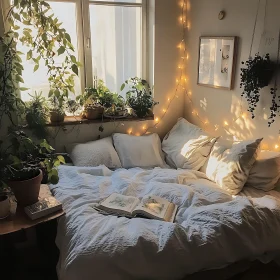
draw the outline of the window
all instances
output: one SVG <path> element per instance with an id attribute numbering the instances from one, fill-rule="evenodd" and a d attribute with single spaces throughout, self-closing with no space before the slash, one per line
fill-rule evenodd
<path id="1" fill-rule="evenodd" d="M 49 0 L 48 2 L 51 6 L 55 15 L 64 24 L 62 25 L 71 36 L 72 42 L 76 50 L 76 55 L 83 66 L 80 70 L 80 76 L 76 78 L 75 89 L 76 94 L 80 94 L 81 90 L 88 86 L 92 86 L 95 78 L 102 79 L 111 91 L 119 93 L 121 84 L 127 79 L 134 76 L 145 77 L 146 73 L 146 42 L 145 38 L 146 14 L 146 0 L 128 0 L 108 1 L 100 0 L 96 1 L 86 0 Z M 23 59 L 24 68 L 23 75 L 26 86 L 30 88 L 30 94 L 40 90 L 47 97 L 49 89 L 47 73 L 47 69 L 42 63 L 38 71 L 33 73 L 34 63 L 30 60 Z M 27 101 L 31 98 L 27 92 L 22 92 L 22 100 Z M 19 51 L 27 53 L 28 48 L 19 44 Z M 63 55 L 56 58 L 59 65 Z"/>

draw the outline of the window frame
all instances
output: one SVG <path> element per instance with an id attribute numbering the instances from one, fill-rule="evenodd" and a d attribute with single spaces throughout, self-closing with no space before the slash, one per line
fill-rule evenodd
<path id="1" fill-rule="evenodd" d="M 141 78 L 146 79 L 154 74 L 149 71 L 151 63 L 153 66 L 153 55 L 151 51 L 150 43 L 154 43 L 153 40 L 149 40 L 149 24 L 150 17 L 148 0 L 142 0 L 142 3 L 122 2 L 103 1 L 93 0 L 44 0 L 48 2 L 61 2 L 76 3 L 76 24 L 78 48 L 78 60 L 84 65 L 80 67 L 79 76 L 81 86 L 81 93 L 87 87 L 93 86 L 93 70 L 91 44 L 90 15 L 89 8 L 91 4 L 99 5 L 131 7 L 142 7 L 142 20 L 141 39 L 142 43 L 141 58 Z M 4 29 L 6 29 L 6 22 L 4 19 L 5 12 L 10 5 L 10 0 L 1 1 L 0 9 L 3 15 Z M 153 76 L 151 76 L 151 77 L 153 81 Z"/>
<path id="2" fill-rule="evenodd" d="M 105 6 L 110 6 L 133 7 L 142 7 L 142 17 L 141 40 L 142 44 L 141 49 L 141 75 L 143 79 L 147 79 L 148 70 L 147 72 L 148 63 L 147 61 L 148 57 L 147 50 L 148 50 L 147 43 L 148 42 L 147 37 L 147 21 L 148 17 L 147 0 L 142 0 L 142 3 L 122 2 L 103 1 L 93 0 L 79 0 L 82 4 L 83 21 L 84 51 L 84 69 L 86 69 L 85 80 L 85 84 L 88 86 L 93 86 L 93 72 L 92 53 L 90 21 L 90 13 L 89 8 L 91 4 Z M 69 1 L 65 0 L 63 1 Z"/>

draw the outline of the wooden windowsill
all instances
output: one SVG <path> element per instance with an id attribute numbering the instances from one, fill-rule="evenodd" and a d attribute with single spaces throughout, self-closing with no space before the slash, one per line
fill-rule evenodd
<path id="1" fill-rule="evenodd" d="M 144 118 L 132 117 L 134 116 L 123 118 L 108 118 L 98 119 L 93 120 L 83 119 L 80 117 L 79 116 L 75 117 L 71 116 L 66 116 L 63 122 L 53 123 L 49 123 L 46 125 L 50 127 L 55 126 L 60 126 L 71 125 L 84 124 L 99 123 L 118 122 L 137 121 L 141 121 L 154 120 L 154 116 L 149 116 Z"/>

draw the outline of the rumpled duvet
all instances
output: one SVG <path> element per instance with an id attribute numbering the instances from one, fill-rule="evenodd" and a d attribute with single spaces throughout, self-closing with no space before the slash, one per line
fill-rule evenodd
<path id="1" fill-rule="evenodd" d="M 218 188 L 216 184 L 208 180 L 203 173 L 197 171 L 165 169 L 156 168 L 152 170 L 146 170 L 138 168 L 128 169 L 120 169 L 113 172 L 103 166 L 92 168 L 61 166 L 59 170 L 60 182 L 56 185 L 52 185 L 51 188 L 56 198 L 62 202 L 66 215 L 59 220 L 57 237 L 56 241 L 60 251 L 60 258 L 57 269 L 60 280 L 125 279 L 181 279 L 187 275 L 203 270 L 222 267 L 241 260 L 253 260 L 266 254 L 280 251 L 280 194 L 272 191 L 268 193 L 248 188 L 238 196 L 233 196 Z M 165 198 L 179 206 L 175 223 L 171 223 L 141 218 L 130 218 L 101 215 L 93 207 L 103 199 L 115 192 L 141 198 L 147 194 L 151 194 Z"/>

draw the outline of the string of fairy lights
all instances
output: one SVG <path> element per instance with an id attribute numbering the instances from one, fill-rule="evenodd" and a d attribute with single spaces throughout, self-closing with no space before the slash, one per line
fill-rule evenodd
<path id="1" fill-rule="evenodd" d="M 186 64 L 189 58 L 187 51 L 187 44 L 186 37 L 187 31 L 191 28 L 190 23 L 187 19 L 187 16 L 190 9 L 190 4 L 188 0 L 180 0 L 179 4 L 181 8 L 181 13 L 179 19 L 179 21 L 182 27 L 182 38 L 178 45 L 181 60 L 178 66 L 179 72 L 179 76 L 176 80 L 176 85 L 173 96 L 168 98 L 166 107 L 159 112 L 162 112 L 161 116 L 155 116 L 153 124 L 148 126 L 143 124 L 142 129 L 142 133 L 135 133 L 136 136 L 147 134 L 151 130 L 155 129 L 161 123 L 168 112 L 173 102 L 178 96 L 179 92 L 185 93 L 186 98 L 193 115 L 203 127 L 209 128 L 210 123 L 208 119 L 202 117 L 198 111 L 192 99 L 192 93 L 187 87 Z M 229 122 L 229 120 L 224 120 L 221 125 L 215 124 L 214 127 L 215 132 L 221 128 L 224 129 L 227 134 L 232 136 L 236 140 L 241 140 L 236 137 L 235 133 L 231 129 L 239 120 L 244 120 L 248 117 L 248 113 L 243 111 L 243 100 L 241 96 L 238 106 L 239 108 L 239 114 Z M 275 150 L 279 150 L 280 148 L 279 144 L 275 143 L 274 148 Z M 267 150 L 269 147 L 267 144 L 263 143 L 262 148 Z M 132 134 L 134 129 L 129 129 L 127 134 Z"/>

